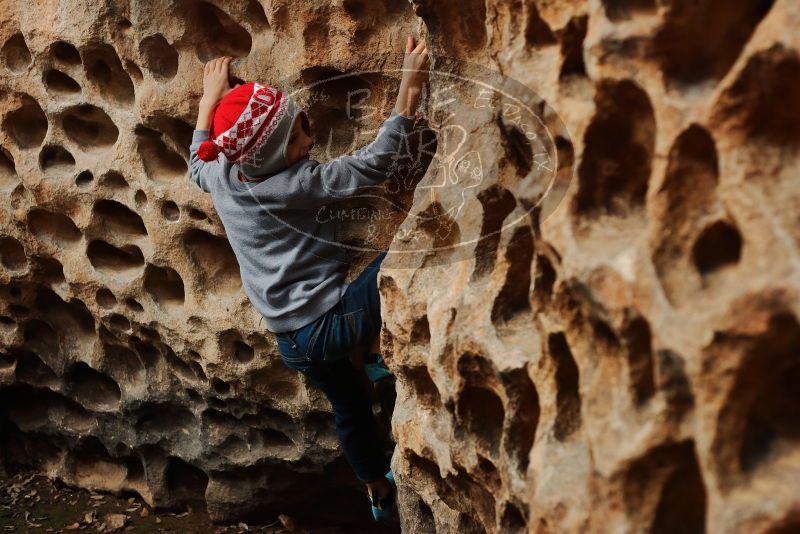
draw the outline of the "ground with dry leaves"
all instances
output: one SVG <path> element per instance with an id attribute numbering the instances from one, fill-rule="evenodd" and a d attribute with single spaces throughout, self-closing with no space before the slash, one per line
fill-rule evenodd
<path id="1" fill-rule="evenodd" d="M 28 473 L 20 473 L 10 477 L 0 476 L 0 532 L 39 532 L 62 533 L 73 531 L 100 532 L 177 533 L 201 533 L 228 534 L 249 532 L 274 534 L 311 532 L 299 527 L 296 519 L 283 515 L 274 524 L 256 525 L 241 523 L 234 525 L 213 525 L 205 511 L 188 508 L 185 512 L 156 513 L 138 497 L 118 496 L 69 487 L 40 475 Z M 312 532 L 326 532 L 333 534 L 342 531 L 314 528 Z"/>

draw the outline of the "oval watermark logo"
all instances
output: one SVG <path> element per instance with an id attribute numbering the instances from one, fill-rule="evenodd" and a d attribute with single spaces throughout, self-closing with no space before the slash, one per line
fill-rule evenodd
<path id="1" fill-rule="evenodd" d="M 400 67 L 342 73 L 328 68 L 310 68 L 276 86 L 290 96 L 311 118 L 314 146 L 309 161 L 298 164 L 315 166 L 320 181 L 313 180 L 315 203 L 306 210 L 283 210 L 261 203 L 273 219 L 319 244 L 314 253 L 342 261 L 381 251 L 388 251 L 384 265 L 394 268 L 413 268 L 461 261 L 485 254 L 495 254 L 502 236 L 512 240 L 536 229 L 559 205 L 573 176 L 573 152 L 568 130 L 551 107 L 525 85 L 491 70 L 464 62 L 442 61 L 431 70 L 414 120 L 393 120 L 388 129 L 383 126 L 393 109 L 402 72 Z M 402 65 L 403 55 L 390 57 L 382 63 Z"/>

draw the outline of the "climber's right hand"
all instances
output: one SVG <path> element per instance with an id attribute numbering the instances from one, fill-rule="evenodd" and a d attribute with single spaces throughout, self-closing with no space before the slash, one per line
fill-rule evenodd
<path id="1" fill-rule="evenodd" d="M 413 90 L 421 90 L 422 85 L 428 80 L 428 71 L 430 64 L 427 49 L 427 45 L 425 39 L 421 39 L 416 45 L 413 37 L 408 35 L 403 64 L 403 71 L 402 80 L 408 89 Z"/>
<path id="2" fill-rule="evenodd" d="M 403 71 L 395 108 L 396 113 L 406 116 L 414 116 L 422 93 L 422 87 L 428 79 L 429 59 L 427 53 L 427 46 L 424 39 L 415 45 L 413 36 L 408 36 L 403 64 Z"/>

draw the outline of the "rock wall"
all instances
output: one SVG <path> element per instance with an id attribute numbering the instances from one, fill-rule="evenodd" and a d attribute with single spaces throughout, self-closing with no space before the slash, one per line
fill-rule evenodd
<path id="1" fill-rule="evenodd" d="M 494 115 L 466 143 L 495 155 L 492 176 L 463 210 L 473 214 L 452 222 L 462 236 L 478 228 L 490 246 L 474 245 L 472 259 L 417 270 L 383 269 L 379 288 L 390 309 L 382 339 L 398 379 L 393 427 L 398 444 L 394 465 L 401 484 L 405 527 L 414 532 L 786 532 L 800 530 L 800 388 L 800 277 L 800 180 L 800 11 L 796 2 L 637 0 L 501 2 L 475 0 L 454 11 L 446 2 L 416 2 L 415 10 L 431 33 L 435 58 L 456 54 L 466 60 L 493 66 L 537 92 L 561 117 L 571 137 L 557 140 L 560 167 L 572 166 L 573 178 L 557 208 L 527 209 L 536 199 L 525 195 L 525 172 L 514 172 L 520 146 Z M 441 212 L 447 212 L 455 199 L 443 193 Z M 438 171 L 429 169 L 426 179 L 436 180 Z"/>
<path id="2" fill-rule="evenodd" d="M 265 520 L 281 512 L 307 519 L 310 502 L 320 523 L 372 520 L 364 493 L 341 456 L 329 406 L 324 396 L 281 363 L 275 342 L 243 292 L 236 259 L 209 197 L 187 178 L 188 149 L 202 87 L 202 64 L 224 53 L 237 57 L 232 73 L 239 79 L 299 83 L 354 66 L 378 68 L 377 57 L 345 55 L 353 31 L 377 49 L 398 49 L 415 22 L 411 5 L 363 6 L 293 6 L 288 2 L 195 1 L 119 2 L 53 1 L 34 4 L 2 0 L 0 30 L 0 188 L 5 199 L 0 208 L 0 445 L 8 464 L 29 464 L 75 485 L 138 494 L 158 509 L 207 504 L 211 518 Z M 367 14 L 388 22 L 380 27 L 368 26 Z"/>
<path id="3" fill-rule="evenodd" d="M 468 127 L 459 149 L 482 174 L 467 187 L 453 178 L 442 136 L 433 163 L 376 239 L 402 252 L 413 235 L 431 251 L 385 267 L 379 279 L 384 308 L 383 353 L 397 376 L 397 401 L 392 421 L 403 524 L 409 532 L 622 531 L 788 532 L 798 528 L 800 315 L 800 186 L 798 182 L 800 138 L 800 11 L 792 0 L 673 0 L 401 1 L 397 0 L 290 3 L 286 0 L 122 2 L 43 1 L 34 5 L 2 0 L 0 29 L 0 186 L 9 201 L 0 206 L 0 420 L 5 457 L 82 486 L 139 493 L 157 507 L 205 503 L 215 520 L 265 515 L 319 505 L 320 521 L 340 521 L 364 501 L 340 456 L 327 404 L 320 394 L 280 363 L 275 344 L 242 292 L 236 262 L 209 198 L 186 178 L 186 162 L 204 60 L 224 53 L 237 57 L 233 73 L 237 78 L 307 84 L 327 76 L 392 66 L 384 52 L 401 50 L 407 32 L 427 34 L 434 67 L 456 74 L 487 67 L 529 88 L 551 142 L 542 147 L 521 133 L 501 100 L 479 113 L 464 107 L 474 82 L 434 76 L 422 112 L 436 131 L 452 113 Z M 552 187 L 544 190 L 527 179 L 543 177 L 537 153 L 551 154 Z M 316 129 L 334 114 L 318 106 L 311 115 Z M 395 86 L 381 81 L 384 101 Z"/>

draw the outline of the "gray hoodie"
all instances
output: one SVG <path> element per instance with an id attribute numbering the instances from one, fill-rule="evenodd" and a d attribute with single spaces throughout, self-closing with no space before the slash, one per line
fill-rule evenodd
<path id="1" fill-rule="evenodd" d="M 289 167 L 258 182 L 241 182 L 238 177 L 239 166 L 230 162 L 221 153 L 216 162 L 204 162 L 197 157 L 197 148 L 208 136 L 208 130 L 195 130 L 190 148 L 190 178 L 204 191 L 210 193 L 238 262 L 244 288 L 251 302 L 264 318 L 268 329 L 275 333 L 295 330 L 318 318 L 338 302 L 348 286 L 345 282 L 348 254 L 335 240 L 336 220 L 318 222 L 316 215 L 319 208 L 329 203 L 359 194 L 362 188 L 379 184 L 388 177 L 391 164 L 403 155 L 409 156 L 404 138 L 412 129 L 415 118 L 399 115 L 393 110 L 381 127 L 375 140 L 350 155 L 345 155 L 324 163 L 304 158 Z"/>

